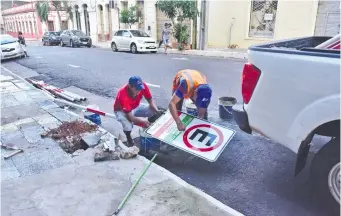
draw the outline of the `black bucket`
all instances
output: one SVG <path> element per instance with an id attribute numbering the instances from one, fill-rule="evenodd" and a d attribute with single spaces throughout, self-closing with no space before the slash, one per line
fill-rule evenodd
<path id="1" fill-rule="evenodd" d="M 222 119 L 231 119 L 233 118 L 232 111 L 232 106 L 236 104 L 237 102 L 236 98 L 232 97 L 220 97 L 218 101 L 219 109 L 219 117 Z"/>

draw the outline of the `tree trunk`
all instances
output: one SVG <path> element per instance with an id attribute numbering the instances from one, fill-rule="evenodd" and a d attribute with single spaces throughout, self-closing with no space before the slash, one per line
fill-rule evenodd
<path id="1" fill-rule="evenodd" d="M 47 30 L 47 22 L 45 21 L 46 22 L 42 22 L 42 33 L 44 34 Z"/>
<path id="2" fill-rule="evenodd" d="M 58 18 L 59 24 L 60 25 L 58 25 L 56 30 L 59 31 L 63 30 L 61 28 L 62 24 L 60 12 L 59 10 L 56 10 Z"/>

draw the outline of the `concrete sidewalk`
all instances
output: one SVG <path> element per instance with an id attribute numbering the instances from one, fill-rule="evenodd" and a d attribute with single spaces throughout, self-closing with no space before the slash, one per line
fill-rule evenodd
<path id="1" fill-rule="evenodd" d="M 2 144 L 12 143 L 25 150 L 21 153 L 16 155 L 4 161 L 3 156 L 9 152 L 1 149 L 1 202 L 2 206 L 1 211 L 1 216 L 17 216 L 21 215 L 38 216 L 50 215 L 57 216 L 92 216 L 111 215 L 115 210 L 148 161 L 143 157 L 138 156 L 136 159 L 101 162 L 95 163 L 93 158 L 96 148 L 90 148 L 76 156 L 66 153 L 57 142 L 49 138 L 41 138 L 40 134 L 45 131 L 59 126 L 63 122 L 78 120 L 84 120 L 60 108 L 43 93 L 33 88 L 23 81 L 16 78 L 1 66 L 1 136 Z M 119 215 L 133 216 L 186 215 L 190 216 L 194 215 L 202 216 L 243 215 L 188 184 L 171 173 L 157 165 L 153 164 L 142 179 Z M 104 133 L 103 129 L 99 129 Z"/>
<path id="2" fill-rule="evenodd" d="M 225 58 L 247 59 L 247 50 L 243 49 L 217 49 L 197 50 L 188 50 L 180 51 L 176 49 L 168 49 L 167 52 L 171 54 L 189 55 L 198 56 L 214 57 Z M 111 44 L 108 40 L 108 42 L 99 42 L 93 43 L 94 48 L 95 47 L 107 49 L 111 49 Z M 163 48 L 159 48 L 157 53 L 164 54 L 164 50 Z"/>

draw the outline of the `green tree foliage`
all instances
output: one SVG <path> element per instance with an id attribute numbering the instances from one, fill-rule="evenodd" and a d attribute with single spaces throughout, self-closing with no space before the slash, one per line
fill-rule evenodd
<path id="1" fill-rule="evenodd" d="M 128 9 L 123 9 L 120 14 L 120 22 L 129 25 L 129 27 L 130 29 L 132 25 L 138 22 L 138 10 L 137 6 L 132 6 Z"/>
<path id="2" fill-rule="evenodd" d="M 189 36 L 188 29 L 186 25 L 183 25 L 183 21 L 187 19 L 191 20 L 196 19 L 199 13 L 197 9 L 196 2 L 193 0 L 159 0 L 158 2 L 157 0 L 157 5 L 158 9 L 162 11 L 172 22 L 175 29 L 175 34 L 174 36 L 180 44 L 178 49 L 183 49 L 183 45 L 184 43 L 188 43 Z M 179 23 L 175 23 L 175 20 L 179 21 L 177 22 Z"/>
<path id="3" fill-rule="evenodd" d="M 49 5 L 48 1 L 37 1 L 35 7 L 36 5 L 36 10 L 39 17 L 41 21 L 42 22 L 46 23 L 48 19 Z"/>

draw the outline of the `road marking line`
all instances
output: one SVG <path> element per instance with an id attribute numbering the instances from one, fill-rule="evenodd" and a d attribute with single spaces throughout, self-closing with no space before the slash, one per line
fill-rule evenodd
<path id="1" fill-rule="evenodd" d="M 156 85 L 148 83 L 145 84 L 152 87 L 155 87 L 160 88 L 160 85 Z"/>
<path id="2" fill-rule="evenodd" d="M 76 68 L 79 68 L 80 66 L 69 64 L 68 65 L 68 66 Z"/>
<path id="3" fill-rule="evenodd" d="M 43 57 L 38 56 L 35 58 L 41 59 Z"/>
<path id="4" fill-rule="evenodd" d="M 181 58 L 171 58 L 174 60 L 188 60 L 188 59 L 183 57 Z"/>

